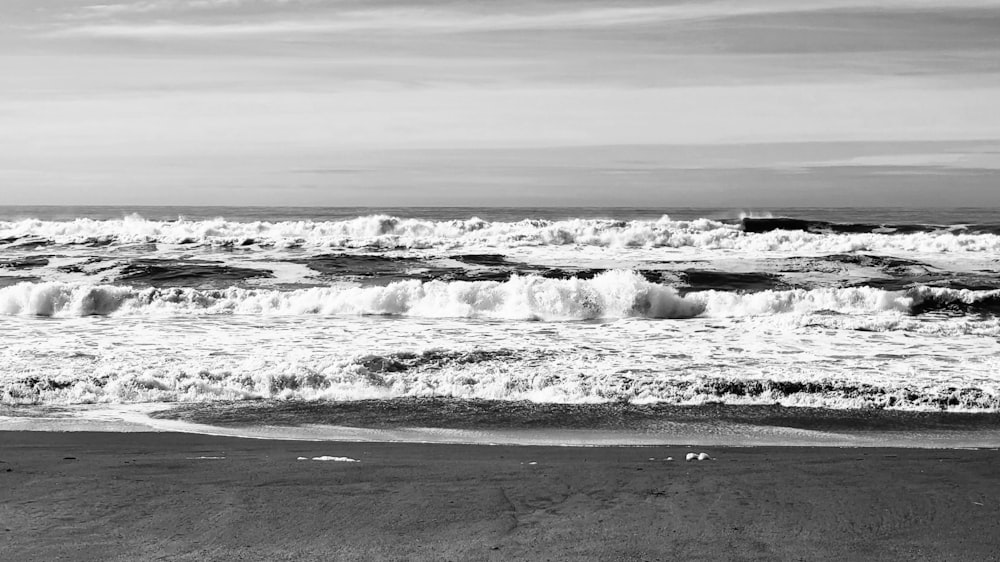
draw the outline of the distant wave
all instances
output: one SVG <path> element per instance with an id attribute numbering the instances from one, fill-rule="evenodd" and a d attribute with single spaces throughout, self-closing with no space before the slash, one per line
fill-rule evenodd
<path id="1" fill-rule="evenodd" d="M 791 252 L 907 251 L 932 253 L 1000 251 L 1000 225 L 950 227 L 919 225 L 842 224 L 789 218 L 746 218 L 730 221 L 703 219 L 676 221 L 665 216 L 660 219 L 624 221 L 587 219 L 492 222 L 479 219 L 436 221 L 375 215 L 337 221 L 232 222 L 223 219 L 203 220 L 152 221 L 136 216 L 115 220 L 44 221 L 40 220 L 0 221 L 0 244 L 12 248 L 52 244 L 96 246 L 139 244 L 203 245 L 229 247 L 397 248 L 401 249 L 565 245 L 722 249 Z"/>
<path id="2" fill-rule="evenodd" d="M 0 314 L 38 316 L 85 316 L 89 315 L 162 316 L 212 314 L 243 314 L 288 315 L 310 314 L 558 320 L 637 317 L 666 318 L 767 316 L 779 314 L 872 314 L 886 312 L 917 314 L 940 310 L 986 313 L 1000 313 L 1000 291 L 978 291 L 920 287 L 898 292 L 866 287 L 771 290 L 749 293 L 702 291 L 680 296 L 673 287 L 650 282 L 636 271 L 616 270 L 599 274 L 590 279 L 553 279 L 536 276 L 514 276 L 506 281 L 399 281 L 383 287 L 337 286 L 286 291 L 236 288 L 205 290 L 185 288 L 137 288 L 128 286 L 24 282 L 0 289 Z"/>
<path id="3" fill-rule="evenodd" d="M 786 217 L 775 217 L 769 216 L 755 217 L 741 217 L 742 230 L 748 233 L 764 233 L 778 230 L 791 231 L 802 231 L 823 234 L 854 234 L 865 233 L 886 234 L 941 233 L 964 234 L 1000 234 L 1000 224 L 938 225 L 898 223 L 843 223 Z"/>

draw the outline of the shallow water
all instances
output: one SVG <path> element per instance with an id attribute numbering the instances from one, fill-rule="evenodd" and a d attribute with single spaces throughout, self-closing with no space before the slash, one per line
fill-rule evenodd
<path id="1" fill-rule="evenodd" d="M 633 405 L 622 403 L 572 405 L 432 398 L 335 402 L 267 401 L 219 402 L 178 405 L 148 403 L 142 404 L 47 406 L 21 406 L 0 408 L 0 431 L 115 432 L 174 432 L 259 439 L 333 441 L 553 446 L 670 446 L 687 445 L 743 447 L 774 446 L 822 447 L 879 447 L 941 449 L 971 448 L 996 450 L 1000 445 L 1000 418 L 996 414 L 867 410 L 841 410 L 712 404 L 699 406 Z"/>

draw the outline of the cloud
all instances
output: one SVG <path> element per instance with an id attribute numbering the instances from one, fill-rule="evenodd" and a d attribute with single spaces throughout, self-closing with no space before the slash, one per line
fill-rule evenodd
<path id="1" fill-rule="evenodd" d="M 985 171 L 1000 171 L 1000 154 L 994 153 L 978 152 L 948 152 L 893 154 L 864 156 L 842 159 L 795 163 L 794 167 L 811 168 L 842 167 L 866 167 L 911 168 L 916 167 L 958 169 Z"/>
<path id="2" fill-rule="evenodd" d="M 250 154 L 258 150 L 278 151 L 288 156 L 302 150 L 366 148 L 580 146 L 610 144 L 699 144 L 871 140 L 968 140 L 1000 138 L 1000 117 L 994 110 L 994 99 L 1000 99 L 1000 86 L 962 89 L 928 88 L 914 82 L 893 80 L 864 85 L 833 84 L 649 89 L 574 88 L 483 90 L 471 89 L 317 92 L 275 90 L 257 93 L 221 92 L 167 92 L 157 95 L 116 95 L 0 103 L 0 113 L 5 113 L 5 130 L 17 132 L 0 139 L 0 152 L 13 155 L 48 147 L 73 156 L 143 154 L 145 158 L 176 151 L 186 154 L 217 154 L 221 151 Z"/>
<path id="3" fill-rule="evenodd" d="M 133 14 L 144 14 L 160 12 L 175 12 L 234 9 L 250 7 L 284 7 L 295 4 L 315 4 L 320 0 L 144 0 L 139 0 L 130 2 L 98 4 L 85 6 L 72 14 L 87 17 L 95 17 L 118 16 Z"/>
<path id="4" fill-rule="evenodd" d="M 151 0 L 145 2 L 88 6 L 85 11 L 90 15 L 112 16 L 105 22 L 64 25 L 50 31 L 49 35 L 133 38 L 169 38 L 256 35 L 349 33 L 360 32 L 429 33 L 462 33 L 504 31 L 582 30 L 775 14 L 802 14 L 854 9 L 887 12 L 898 10 L 933 10 L 950 11 L 981 8 L 1000 8 L 1000 0 L 884 0 L 874 9 L 870 3 L 857 0 L 827 0 L 807 3 L 776 0 L 767 2 L 729 1 L 653 4 L 636 3 L 611 7 L 573 4 L 512 2 L 504 4 L 502 9 L 484 9 L 479 5 L 441 6 L 417 3 L 372 9 L 322 4 L 300 0 L 189 0 L 179 1 Z M 113 16 L 161 12 L 156 20 L 117 21 Z M 220 10 L 230 17 L 203 18 L 189 12 L 209 9 Z M 298 9 L 288 10 L 294 4 Z"/>

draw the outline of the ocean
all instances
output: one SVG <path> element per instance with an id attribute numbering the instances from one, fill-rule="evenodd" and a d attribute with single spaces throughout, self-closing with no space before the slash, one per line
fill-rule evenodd
<path id="1" fill-rule="evenodd" d="M 601 407 L 791 407 L 822 411 L 995 412 L 1000 408 L 1000 218 L 997 209 L 832 209 L 460 208 L 2 207 L 0 211 L 0 402 L 8 407 L 98 405 L 320 404 L 361 400 L 421 405 L 422 415 L 433 417 L 435 408 L 493 405 L 597 405 Z"/>

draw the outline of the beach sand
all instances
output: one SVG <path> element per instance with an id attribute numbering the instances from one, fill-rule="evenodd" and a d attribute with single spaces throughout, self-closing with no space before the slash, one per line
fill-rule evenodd
<path id="1" fill-rule="evenodd" d="M 548 447 L 285 441 L 231 438 L 175 433 L 0 432 L 0 558 L 7 560 L 933 560 L 1000 560 L 1000 452 L 993 450 L 857 449 L 790 447 Z M 708 452 L 713 460 L 685 462 L 689 452 Z M 314 461 L 320 456 L 348 457 L 360 462 Z"/>

